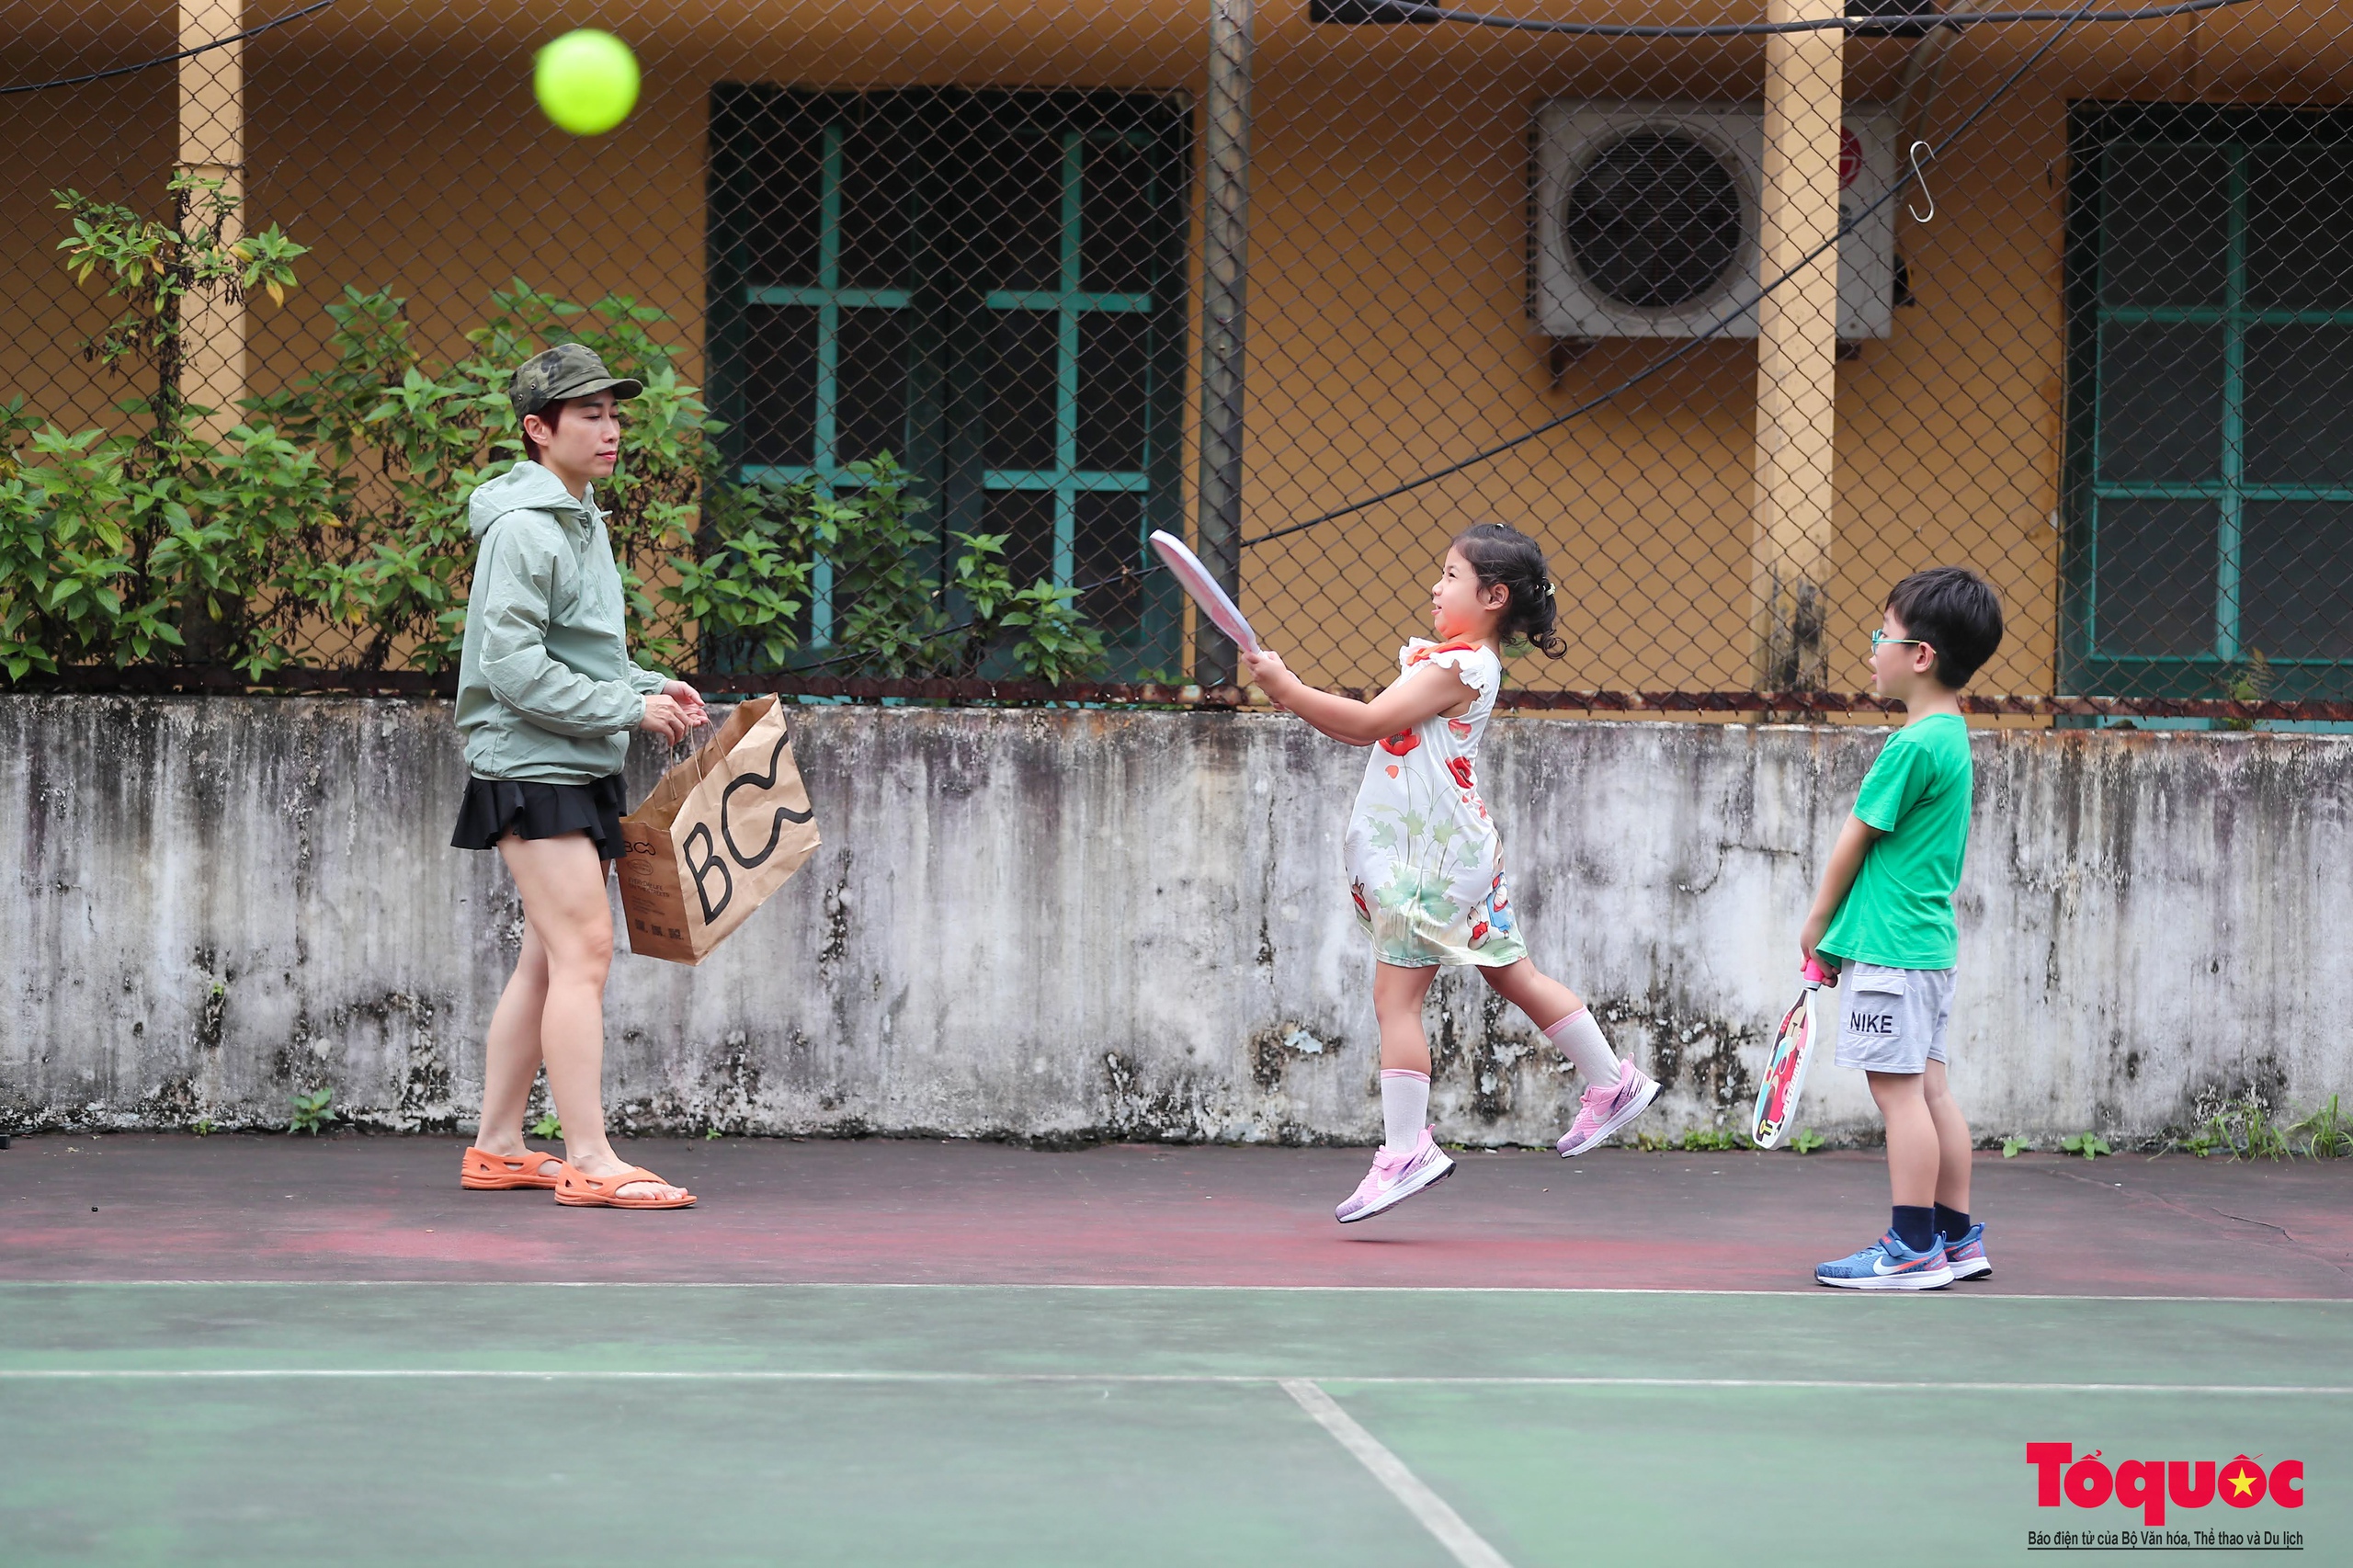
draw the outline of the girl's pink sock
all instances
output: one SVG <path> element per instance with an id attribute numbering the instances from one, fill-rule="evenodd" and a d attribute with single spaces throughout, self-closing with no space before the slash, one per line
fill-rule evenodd
<path id="1" fill-rule="evenodd" d="M 1620 1078 L 1619 1062 L 1588 1008 L 1581 1008 L 1545 1031 L 1548 1038 L 1574 1065 L 1588 1087 L 1614 1088 Z"/>
<path id="2" fill-rule="evenodd" d="M 1407 1069 L 1383 1069 L 1380 1077 L 1385 1131 L 1384 1146 L 1390 1153 L 1402 1155 L 1415 1149 L 1426 1128 L 1430 1085 L 1428 1074 Z"/>

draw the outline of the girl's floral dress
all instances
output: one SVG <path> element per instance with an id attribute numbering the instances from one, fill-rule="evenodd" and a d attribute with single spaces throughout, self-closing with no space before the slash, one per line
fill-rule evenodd
<path id="1" fill-rule="evenodd" d="M 1404 967 L 1510 964 L 1527 955 L 1506 894 L 1499 835 L 1477 790 L 1476 753 L 1500 687 L 1501 664 L 1495 653 L 1474 642 L 1413 640 L 1400 653 L 1400 673 L 1408 676 L 1427 664 L 1450 667 L 1475 694 L 1470 711 L 1459 718 L 1433 717 L 1375 745 L 1347 831 L 1346 858 L 1354 907 L 1381 962 Z"/>

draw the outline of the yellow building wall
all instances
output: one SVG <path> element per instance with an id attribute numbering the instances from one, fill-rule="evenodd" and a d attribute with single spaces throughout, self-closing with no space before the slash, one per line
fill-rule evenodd
<path id="1" fill-rule="evenodd" d="M 1199 93 L 1206 33 L 1202 5 L 699 5 L 637 22 L 646 96 L 622 131 L 582 142 L 547 127 L 529 95 L 529 52 L 555 28 L 519 10 L 444 11 L 387 4 L 347 5 L 246 45 L 249 217 L 315 247 L 286 307 L 254 306 L 249 384 L 267 391 L 322 361 L 328 303 L 347 286 L 402 292 L 427 354 L 452 355 L 510 275 L 582 301 L 618 290 L 672 313 L 690 376 L 702 376 L 706 128 L 710 88 L 722 80 L 871 89 L 923 84 Z M 1567 95 L 1755 101 L 1763 51 L 1753 40 L 1670 45 L 1544 40 L 1459 28 L 1310 28 L 1301 1 L 1260 6 L 1252 199 L 1245 536 L 1258 535 L 1370 494 L 1586 403 L 1654 363 L 1672 343 L 1606 342 L 1554 374 L 1527 313 L 1529 125 L 1539 103 Z M 2329 100 L 2348 78 L 2344 12 L 2271 6 L 2137 28 L 2086 28 L 2056 49 L 2005 104 L 1929 166 L 1936 219 L 1898 227 L 1917 302 L 1838 373 L 1838 574 L 1832 602 L 1833 684 L 1862 684 L 1862 645 L 1888 583 L 1906 569 L 1951 560 L 1982 566 L 2004 593 L 2012 631 L 1980 690 L 2047 692 L 2053 682 L 2063 341 L 2060 300 L 2065 103 L 2080 96 Z M 1553 554 L 1571 660 L 1520 660 L 1515 680 L 1541 687 L 1745 688 L 1754 347 L 1718 342 L 1509 455 L 1397 501 L 1246 552 L 1245 609 L 1316 678 L 1357 686 L 1385 681 L 1399 641 L 1424 629 L 1426 590 L 1447 537 L 1463 522 L 1498 517 L 1536 532 Z M 107 85 L 0 99 L 0 136 L 14 153 L 0 208 L 0 383 L 69 427 L 102 422 L 131 387 L 80 362 L 77 344 L 109 317 L 96 290 L 63 284 L 50 190 L 68 184 L 156 207 L 176 142 L 170 67 Z M 169 7 L 76 34 L 59 7 L 17 0 L 0 7 L 19 79 L 174 46 Z M 1929 134 L 1947 135 L 2048 32 L 1979 28 L 1955 47 Z M 1906 45 L 1859 40 L 1847 46 L 1849 103 L 1892 99 Z M 1576 15 L 1569 0 L 1521 0 L 1518 14 Z"/>
<path id="2" fill-rule="evenodd" d="M 1753 102 L 1757 73 L 1728 59 L 1707 70 L 1632 74 L 1608 62 L 1515 60 L 1494 71 L 1386 69 L 1302 51 L 1262 72 L 1254 184 L 1250 533 L 1277 529 L 1410 479 L 1583 406 L 1591 410 L 1504 457 L 1392 503 L 1253 552 L 1245 607 L 1271 637 L 1313 652 L 1321 674 L 1359 684 L 1384 680 L 1404 637 L 1427 631 L 1427 588 L 1449 535 L 1487 517 L 1520 525 L 1552 548 L 1572 657 L 1519 660 L 1514 678 L 1531 686 L 1741 690 L 1751 686 L 1747 626 L 1756 349 L 1740 340 L 1703 345 L 1611 400 L 1591 405 L 1677 349 L 1673 340 L 1609 340 L 1571 363 L 1556 385 L 1526 308 L 1528 129 L 1537 105 L 1552 97 L 1608 95 Z M 2001 587 L 2016 631 L 1985 679 L 1986 690 L 2049 690 L 2055 612 L 2061 210 L 2038 176 L 2064 151 L 2063 99 L 2033 82 L 1938 170 L 1937 222 L 1900 227 L 1917 304 L 1899 311 L 1893 334 L 1839 368 L 1839 562 L 1830 632 L 1833 650 L 1860 649 L 1895 576 L 1949 560 L 1983 566 Z M 1892 97 L 1900 45 L 1849 45 L 1858 97 Z M 1945 124 L 1994 85 L 1983 65 L 1946 88 Z M 1853 687 L 1865 683 L 1859 652 L 1833 661 Z"/>

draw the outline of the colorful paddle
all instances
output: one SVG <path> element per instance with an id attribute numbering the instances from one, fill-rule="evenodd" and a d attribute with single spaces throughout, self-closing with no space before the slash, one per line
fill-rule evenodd
<path id="1" fill-rule="evenodd" d="M 1752 1118 L 1751 1138 L 1757 1148 L 1776 1148 L 1793 1124 L 1808 1069 L 1819 1032 L 1818 997 L 1821 987 L 1835 983 L 1836 973 L 1824 970 L 1816 960 L 1809 959 L 1802 969 L 1804 986 L 1797 1001 L 1783 1017 L 1761 1081 Z"/>
<path id="2" fill-rule="evenodd" d="M 1256 653 L 1261 651 L 1253 631 L 1236 606 L 1188 546 L 1180 540 L 1163 530 L 1151 533 L 1150 542 L 1166 566 L 1210 619 L 1245 652 Z"/>

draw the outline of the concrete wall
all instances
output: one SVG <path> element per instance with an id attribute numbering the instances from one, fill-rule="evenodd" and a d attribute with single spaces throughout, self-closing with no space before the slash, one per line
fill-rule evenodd
<path id="1" fill-rule="evenodd" d="M 1337 845 L 1361 758 L 1278 715 L 812 709 L 799 715 L 799 750 L 827 841 L 803 872 L 698 971 L 622 956 L 609 992 L 608 1083 L 620 1124 L 643 1129 L 1373 1142 L 1377 1134 L 1368 952 L 1347 919 Z M 290 1093 L 324 1085 L 364 1124 L 470 1129 L 483 1028 L 518 944 L 518 907 L 494 856 L 446 848 L 464 774 L 445 705 L 383 701 L 0 698 L 0 812 L 20 846 L 0 928 L 9 994 L 0 1011 L 0 1128 L 282 1124 Z M 2155 1133 L 2186 1119 L 2200 1090 L 2253 1085 L 2291 1106 L 2353 1088 L 2352 737 L 1981 732 L 1980 803 L 1964 890 L 1953 1074 L 1980 1134 Z M 1669 1085 L 1657 1131 L 1739 1123 L 1795 968 L 1794 933 L 1817 869 L 1880 736 L 1866 731 L 1498 721 L 1486 770 L 1537 960 L 1592 998 L 1613 1037 Z M 1574 1084 L 1524 1023 L 1470 982 L 1441 979 L 1432 1014 L 1442 1133 L 1474 1143 L 1549 1142 L 1567 1119 Z M 1859 1075 L 1821 1068 L 1805 1120 L 1836 1138 L 1872 1126 Z M 632 796 L 651 783 L 659 759 L 642 751 L 631 764 Z"/>

